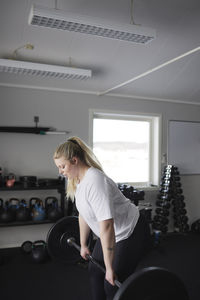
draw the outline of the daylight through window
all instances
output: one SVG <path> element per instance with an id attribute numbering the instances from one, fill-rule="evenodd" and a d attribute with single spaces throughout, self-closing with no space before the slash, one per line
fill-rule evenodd
<path id="1" fill-rule="evenodd" d="M 132 116 L 111 114 L 93 113 L 93 120 L 92 129 L 93 133 L 92 135 L 93 151 L 101 163 L 106 174 L 112 178 L 116 182 L 134 183 L 141 186 L 146 186 L 151 183 L 155 183 L 155 169 L 152 173 L 152 164 L 155 160 L 155 152 L 158 153 L 158 149 L 155 149 L 155 139 L 155 130 L 156 128 L 154 122 L 155 117 L 140 116 L 136 115 Z"/>

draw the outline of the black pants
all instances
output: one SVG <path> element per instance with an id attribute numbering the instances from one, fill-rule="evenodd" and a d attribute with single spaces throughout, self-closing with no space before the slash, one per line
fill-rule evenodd
<path id="1" fill-rule="evenodd" d="M 117 243 L 115 249 L 114 266 L 114 270 L 117 275 L 119 281 L 122 282 L 130 276 L 134 271 L 138 262 L 147 251 L 150 248 L 151 240 L 149 225 L 141 214 L 134 230 L 132 234 L 129 238 L 124 240 Z M 115 294 L 118 289 L 116 286 L 112 286 L 105 278 L 105 274 L 100 270 L 96 266 L 90 262 L 89 265 L 89 271 L 90 281 L 92 296 L 92 300 L 112 300 Z M 92 255 L 101 265 L 105 267 L 103 259 L 103 254 L 100 239 L 97 239 L 94 248 Z"/>

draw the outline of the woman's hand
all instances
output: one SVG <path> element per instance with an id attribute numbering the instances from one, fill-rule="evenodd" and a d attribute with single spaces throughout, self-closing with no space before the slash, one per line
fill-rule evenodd
<path id="1" fill-rule="evenodd" d="M 114 271 L 111 269 L 107 270 L 106 269 L 106 273 L 105 278 L 110 284 L 114 286 L 115 285 L 115 281 L 114 283 L 116 277 Z"/>
<path id="2" fill-rule="evenodd" d="M 80 254 L 83 258 L 83 259 L 87 260 L 87 255 L 90 255 L 90 251 L 88 247 L 87 246 L 87 242 L 90 231 L 90 228 L 81 215 L 79 213 L 79 221 L 80 237 L 80 243 L 81 247 Z"/>
<path id="3" fill-rule="evenodd" d="M 86 246 L 81 246 L 80 255 L 81 255 L 83 259 L 87 260 L 87 258 L 88 260 L 87 255 L 90 255 L 91 254 L 89 248 Z"/>

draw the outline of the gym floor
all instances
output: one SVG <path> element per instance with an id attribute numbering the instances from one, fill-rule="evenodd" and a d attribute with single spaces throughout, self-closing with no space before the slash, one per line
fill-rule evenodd
<path id="1" fill-rule="evenodd" d="M 0 249 L 1 264 L 0 267 L 0 291 L 2 300 L 12 300 L 16 299 L 25 300 L 38 300 L 42 299 L 55 300 L 91 300 L 90 293 L 87 269 L 87 264 L 81 263 L 74 265 L 68 265 L 49 260 L 42 264 L 37 264 L 33 263 L 29 255 L 25 255 L 20 248 L 12 248 L 8 249 Z M 192 233 L 186 234 L 176 234 L 172 233 L 163 238 L 158 246 L 151 250 L 149 254 L 141 260 L 137 268 L 138 270 L 144 267 L 153 266 L 157 266 L 166 268 L 175 273 L 182 279 L 186 286 L 191 300 L 199 300 L 200 296 L 200 261 L 199 257 L 200 249 L 200 235 Z"/>

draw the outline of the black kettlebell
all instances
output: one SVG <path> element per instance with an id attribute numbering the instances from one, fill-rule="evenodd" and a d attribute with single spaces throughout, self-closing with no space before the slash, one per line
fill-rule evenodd
<path id="1" fill-rule="evenodd" d="M 3 199 L 0 198 L 0 215 L 1 217 L 1 212 L 3 212 L 3 203 L 4 205 Z"/>
<path id="2" fill-rule="evenodd" d="M 9 199 L 9 203 L 10 211 L 11 211 L 13 215 L 13 218 L 15 221 L 16 217 L 16 213 L 19 207 L 19 199 L 15 198 L 11 198 Z"/>
<path id="3" fill-rule="evenodd" d="M 5 201 L 5 204 L 3 208 L 1 209 L 0 214 L 0 222 L 3 223 L 8 223 L 14 221 L 15 217 L 12 210 L 11 210 L 9 201 Z"/>
<path id="4" fill-rule="evenodd" d="M 31 198 L 30 201 L 31 216 L 33 221 L 43 221 L 46 217 L 46 215 L 45 208 L 44 208 L 42 200 L 38 198 Z M 35 201 L 33 205 L 33 200 Z"/>
<path id="5" fill-rule="evenodd" d="M 36 202 L 39 201 L 40 201 L 40 199 L 36 197 L 32 197 L 29 202 L 29 207 L 32 212 L 32 208 L 33 209 Z"/>
<path id="6" fill-rule="evenodd" d="M 0 198 L 0 213 L 3 209 L 3 199 Z"/>
<path id="7" fill-rule="evenodd" d="M 16 212 L 16 221 L 22 221 L 20 222 L 28 221 L 30 218 L 30 211 L 25 200 L 23 198 L 19 203 L 19 207 Z"/>
<path id="8" fill-rule="evenodd" d="M 32 245 L 32 253 L 31 251 L 32 260 L 36 263 L 42 263 L 46 261 L 47 257 L 47 252 L 46 245 L 45 241 L 41 240 L 39 240 L 35 241 Z"/>
<path id="9" fill-rule="evenodd" d="M 47 216 L 47 219 L 54 222 L 55 221 L 56 221 L 62 217 L 62 213 L 58 206 L 58 199 L 55 197 L 47 197 L 45 200 L 45 208 Z"/>
<path id="10" fill-rule="evenodd" d="M 23 242 L 21 246 L 21 248 L 22 252 L 26 254 L 30 254 L 32 251 L 32 245 L 33 243 L 31 241 L 27 240 L 28 241 Z"/>
<path id="11" fill-rule="evenodd" d="M 197 220 L 193 222 L 191 226 L 191 230 L 193 233 L 197 233 L 200 234 L 200 219 L 197 219 Z"/>

